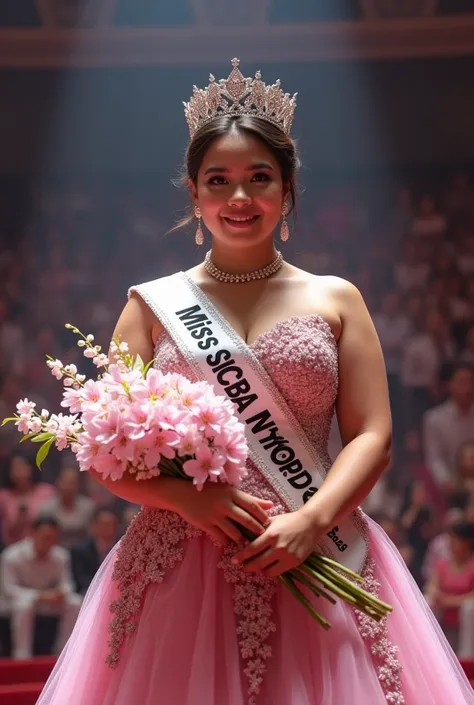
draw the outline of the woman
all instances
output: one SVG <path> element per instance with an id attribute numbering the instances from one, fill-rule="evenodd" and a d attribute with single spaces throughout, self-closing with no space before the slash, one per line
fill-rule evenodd
<path id="1" fill-rule="evenodd" d="M 474 524 L 464 523 L 456 523 L 451 528 L 449 535 L 449 552 L 447 557 L 440 559 L 434 568 L 427 587 L 427 601 L 438 611 L 440 622 L 451 644 L 462 658 L 470 659 L 474 658 Z"/>
<path id="2" fill-rule="evenodd" d="M 257 456 L 241 489 L 212 484 L 199 493 L 189 484 L 165 477 L 144 484 L 128 479 L 106 485 L 124 499 L 147 506 L 132 523 L 124 539 L 104 563 L 90 589 L 73 636 L 39 700 L 39 705 L 128 705 L 131 701 L 146 705 L 346 705 L 474 703 L 473 693 L 396 551 L 381 529 L 356 509 L 389 461 L 390 419 L 385 371 L 376 334 L 360 294 L 349 283 L 330 277 L 313 276 L 282 261 L 275 251 L 273 233 L 281 216 L 294 204 L 297 157 L 289 133 L 295 100 L 257 78 L 244 80 L 235 59 L 230 77 L 218 85 L 213 78 L 206 92 L 196 89 L 186 111 L 191 137 L 186 163 L 189 188 L 198 219 L 196 242 L 203 242 L 202 220 L 212 234 L 212 251 L 206 262 L 179 276 L 179 284 L 192 294 L 233 341 L 241 362 L 261 374 L 263 392 L 295 426 L 298 422 L 327 477 L 307 502 L 291 512 L 289 494 L 276 489 L 294 478 L 289 472 L 275 477 Z M 301 562 L 336 523 L 340 529 L 349 520 L 371 555 L 363 566 L 366 587 L 394 605 L 394 613 L 387 622 L 375 623 L 342 604 L 317 604 L 333 626 L 324 632 L 274 578 Z M 198 379 L 200 360 L 152 313 L 173 305 L 175 291 L 156 299 L 150 295 L 164 280 L 134 289 L 114 332 L 128 342 L 131 350 L 163 370 L 177 371 Z M 327 451 L 327 439 L 335 405 L 344 448 L 332 466 Z M 234 521 L 244 524 L 258 536 L 244 547 Z M 281 231 L 284 239 L 289 234 L 284 216 Z"/>
<path id="3" fill-rule="evenodd" d="M 2 530 L 2 540 L 4 545 L 9 545 L 25 538 L 30 535 L 39 507 L 47 500 L 55 496 L 55 489 L 51 484 L 37 482 L 37 474 L 29 458 L 16 453 L 10 460 L 6 487 L 0 490 L 0 518 Z"/>

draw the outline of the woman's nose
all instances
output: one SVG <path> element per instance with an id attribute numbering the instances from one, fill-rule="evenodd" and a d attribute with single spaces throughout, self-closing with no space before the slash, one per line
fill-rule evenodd
<path id="1" fill-rule="evenodd" d="M 240 206 L 248 204 L 253 200 L 250 195 L 241 184 L 235 188 L 233 192 L 229 198 L 229 205 Z"/>

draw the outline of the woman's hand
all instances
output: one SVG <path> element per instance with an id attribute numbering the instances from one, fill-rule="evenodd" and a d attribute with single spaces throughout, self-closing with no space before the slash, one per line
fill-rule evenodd
<path id="1" fill-rule="evenodd" d="M 180 489 L 179 505 L 174 508 L 187 522 L 211 535 L 219 541 L 225 543 L 230 539 L 237 543 L 243 541 L 243 536 L 235 522 L 246 528 L 256 536 L 260 536 L 270 521 L 267 511 L 273 506 L 273 502 L 255 497 L 226 484 L 205 484 L 202 490 L 198 491 L 191 483 L 181 481 L 183 485 L 182 494 Z"/>
<path id="2" fill-rule="evenodd" d="M 300 565 L 314 549 L 318 538 L 324 530 L 301 511 L 297 511 L 270 518 L 270 524 L 263 534 L 254 540 L 234 557 L 233 562 L 243 564 L 243 569 L 247 571 L 261 571 L 269 577 L 276 577 L 287 571 Z"/>

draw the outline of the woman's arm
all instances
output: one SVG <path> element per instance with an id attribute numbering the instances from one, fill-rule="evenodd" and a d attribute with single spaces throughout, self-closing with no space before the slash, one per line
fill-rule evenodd
<path id="1" fill-rule="evenodd" d="M 383 356 L 375 329 L 362 297 L 356 288 L 347 282 L 337 279 L 334 286 L 334 298 L 341 314 L 342 330 L 339 342 L 339 390 L 336 409 L 343 445 L 343 449 L 335 461 L 319 490 L 308 502 L 301 511 L 323 529 L 333 525 L 341 517 L 356 508 L 370 492 L 389 462 L 391 445 L 391 420 L 387 382 Z"/>

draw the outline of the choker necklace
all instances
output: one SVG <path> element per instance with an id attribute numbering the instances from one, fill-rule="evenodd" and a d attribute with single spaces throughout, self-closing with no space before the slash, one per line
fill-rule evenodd
<path id="1" fill-rule="evenodd" d="M 216 267 L 211 258 L 211 251 L 208 251 L 205 257 L 204 264 L 207 273 L 219 281 L 226 283 L 242 283 L 267 278 L 276 273 L 281 267 L 283 263 L 283 255 L 278 250 L 276 258 L 271 263 L 260 269 L 250 272 L 242 274 L 235 274 L 224 272 Z"/>

